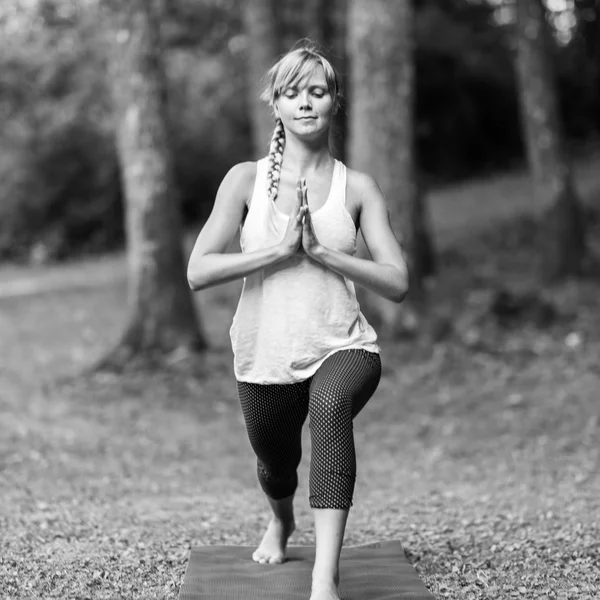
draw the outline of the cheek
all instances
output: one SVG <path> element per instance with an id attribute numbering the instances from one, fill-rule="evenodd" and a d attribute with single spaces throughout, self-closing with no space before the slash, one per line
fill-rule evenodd
<path id="1" fill-rule="evenodd" d="M 293 118 L 295 108 L 291 104 L 290 102 L 279 102 L 278 107 L 279 113 L 283 119 L 289 118 Z"/>
<path id="2" fill-rule="evenodd" d="M 322 117 L 331 119 L 334 113 L 334 107 L 332 102 L 328 100 L 328 101 L 321 103 L 318 107 L 318 112 Z"/>
<path id="3" fill-rule="evenodd" d="M 323 113 L 328 113 L 333 111 L 334 103 L 330 96 L 326 96 L 314 102 L 317 108 L 318 107 L 319 112 Z"/>

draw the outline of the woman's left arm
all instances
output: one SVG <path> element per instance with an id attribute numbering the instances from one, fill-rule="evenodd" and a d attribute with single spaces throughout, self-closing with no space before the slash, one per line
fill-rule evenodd
<path id="1" fill-rule="evenodd" d="M 354 183 L 357 189 L 360 206 L 360 229 L 373 261 L 360 258 L 322 246 L 315 238 L 309 214 L 305 221 L 306 237 L 313 237 L 312 243 L 303 243 L 306 253 L 318 262 L 338 273 L 388 299 L 398 303 L 403 302 L 408 290 L 408 271 L 402 250 L 391 227 L 388 208 L 384 197 L 378 185 L 372 177 L 354 172 Z"/>

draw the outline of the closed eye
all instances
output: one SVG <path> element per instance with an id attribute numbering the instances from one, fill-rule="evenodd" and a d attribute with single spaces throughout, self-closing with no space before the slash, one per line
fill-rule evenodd
<path id="1" fill-rule="evenodd" d="M 319 86 L 316 86 L 309 89 L 311 95 L 319 99 L 322 98 L 329 93 L 329 90 Z M 292 99 L 298 95 L 298 89 L 294 87 L 285 90 L 283 93 L 284 97 Z"/>
<path id="2" fill-rule="evenodd" d="M 298 88 L 294 86 L 285 89 L 282 93 L 285 96 L 290 98 L 296 96 L 298 92 Z"/>

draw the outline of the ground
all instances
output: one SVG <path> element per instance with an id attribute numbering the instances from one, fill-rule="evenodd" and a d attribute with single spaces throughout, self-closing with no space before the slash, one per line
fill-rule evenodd
<path id="1" fill-rule="evenodd" d="M 558 314 L 550 323 L 538 323 L 526 314 L 501 327 L 489 310 L 495 290 L 504 284 L 530 282 L 535 259 L 531 218 L 510 219 L 500 227 L 497 218 L 511 216 L 496 204 L 505 196 L 518 207 L 527 203 L 528 189 L 524 176 L 514 175 L 434 193 L 433 214 L 442 257 L 442 273 L 433 294 L 451 320 L 452 329 L 431 345 L 408 340 L 382 345 L 384 371 L 379 389 L 355 423 L 359 473 L 345 543 L 350 545 L 382 539 L 400 539 L 425 584 L 437 598 L 474 599 L 525 598 L 590 599 L 600 597 L 600 321 L 597 316 L 600 282 L 592 277 L 544 289 Z M 175 599 L 181 586 L 190 546 L 204 544 L 257 544 L 268 520 L 236 397 L 227 331 L 239 291 L 238 282 L 196 295 L 212 350 L 198 363 L 202 378 L 192 376 L 183 359 L 166 372 L 72 378 L 114 343 L 125 321 L 127 293 L 121 255 L 59 267 L 30 269 L 6 267 L 0 271 L 0 498 L 0 599 Z M 306 429 L 297 502 L 297 530 L 291 544 L 314 544 L 307 490 L 310 443 Z M 598 172 L 584 163 L 578 185 L 588 201 L 599 197 Z M 453 205 L 469 214 L 481 210 L 462 226 Z M 600 238 L 595 224 L 592 245 Z"/>

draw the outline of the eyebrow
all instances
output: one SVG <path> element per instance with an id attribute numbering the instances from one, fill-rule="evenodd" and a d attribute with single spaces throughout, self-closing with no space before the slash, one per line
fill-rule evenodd
<path id="1" fill-rule="evenodd" d="M 313 89 L 318 88 L 318 89 L 327 90 L 328 88 L 327 84 L 316 83 L 309 86 L 309 89 Z M 299 90 L 297 85 L 291 85 L 286 87 L 285 86 L 284 90 L 291 90 L 295 91 Z"/>

